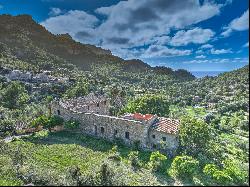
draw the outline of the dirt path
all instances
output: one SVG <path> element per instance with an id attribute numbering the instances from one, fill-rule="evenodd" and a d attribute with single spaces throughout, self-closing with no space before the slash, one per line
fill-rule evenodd
<path id="1" fill-rule="evenodd" d="M 9 142 L 13 141 L 13 139 L 19 139 L 23 137 L 27 137 L 31 135 L 32 134 L 28 134 L 24 135 L 20 135 L 7 137 L 2 140 L 6 143 L 10 143 Z"/>

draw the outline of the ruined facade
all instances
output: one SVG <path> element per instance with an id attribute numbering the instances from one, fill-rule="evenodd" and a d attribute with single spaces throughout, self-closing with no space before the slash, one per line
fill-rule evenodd
<path id="1" fill-rule="evenodd" d="M 154 149 L 163 150 L 169 153 L 173 154 L 178 146 L 178 131 L 179 121 L 167 118 L 162 118 L 155 115 L 148 114 L 144 115 L 138 113 L 132 114 L 126 114 L 122 116 L 118 117 L 113 116 L 109 116 L 109 100 L 105 97 L 96 95 L 92 93 L 85 97 L 68 100 L 60 101 L 55 101 L 53 105 L 52 110 L 55 115 L 60 115 L 66 120 L 74 119 L 79 121 L 81 123 L 80 128 L 83 133 L 103 138 L 110 140 L 121 139 L 125 143 L 129 145 L 136 143 L 142 148 L 147 149 Z"/>
<path id="2" fill-rule="evenodd" d="M 50 75 L 49 77 L 49 72 L 47 71 L 45 71 L 39 74 L 34 74 L 30 72 L 23 72 L 19 70 L 13 70 L 11 71 L 5 76 L 11 80 L 15 80 L 27 82 L 28 82 L 45 83 L 50 81 L 52 77 Z"/>

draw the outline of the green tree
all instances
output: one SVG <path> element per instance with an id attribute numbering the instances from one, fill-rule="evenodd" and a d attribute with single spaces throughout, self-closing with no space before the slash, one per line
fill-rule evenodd
<path id="1" fill-rule="evenodd" d="M 21 82 L 13 81 L 15 82 L 11 82 L 7 87 L 3 89 L 1 96 L 1 101 L 4 107 L 12 109 L 15 109 L 23 107 L 28 102 L 29 98 L 29 97 L 28 93 L 23 84 L 19 83 Z"/>
<path id="2" fill-rule="evenodd" d="M 176 156 L 173 161 L 170 168 L 169 173 L 170 175 L 174 177 L 185 178 L 185 177 L 189 178 L 191 177 L 198 172 L 199 165 L 199 161 L 189 156 Z"/>
<path id="3" fill-rule="evenodd" d="M 220 170 L 217 165 L 211 164 L 206 164 L 204 168 L 203 169 L 203 173 L 211 179 L 217 184 L 226 185 L 232 184 L 233 180 L 228 173 L 224 170 Z"/>
<path id="4" fill-rule="evenodd" d="M 34 119 L 31 123 L 31 127 L 38 128 L 40 126 L 46 126 L 49 121 L 49 118 L 44 115 L 43 115 L 39 116 L 39 117 Z"/>
<path id="5" fill-rule="evenodd" d="M 163 168 L 164 163 L 167 159 L 167 157 L 159 152 L 160 151 L 155 151 L 157 152 L 152 152 L 150 158 L 149 167 L 154 171 L 158 171 Z"/>
<path id="6" fill-rule="evenodd" d="M 201 120 L 196 119 L 194 118 L 186 117 L 181 120 L 179 135 L 181 147 L 187 154 L 196 155 L 199 153 L 204 152 L 209 144 L 209 142 L 211 139 L 211 130 L 208 124 Z"/>
<path id="7" fill-rule="evenodd" d="M 157 96 L 145 95 L 141 97 L 133 100 L 130 100 L 126 106 L 121 110 L 121 113 L 134 113 L 136 112 L 144 114 L 156 114 L 160 116 L 168 116 L 169 112 L 169 103 L 166 99 L 161 96 Z"/>
<path id="8" fill-rule="evenodd" d="M 48 129 L 49 129 L 50 132 L 53 127 L 63 125 L 64 121 L 62 117 L 56 115 L 54 116 L 50 117 L 48 121 L 48 123 L 46 123 L 44 127 Z"/>
<path id="9" fill-rule="evenodd" d="M 15 122 L 13 120 L 9 119 L 0 119 L 0 136 L 2 135 L 6 135 L 6 133 L 9 134 L 9 133 L 12 134 L 15 130 Z"/>
<path id="10" fill-rule="evenodd" d="M 77 83 L 67 90 L 65 94 L 65 97 L 70 98 L 84 96 L 88 94 L 90 89 L 90 87 L 89 82 L 85 79 L 80 79 Z"/>

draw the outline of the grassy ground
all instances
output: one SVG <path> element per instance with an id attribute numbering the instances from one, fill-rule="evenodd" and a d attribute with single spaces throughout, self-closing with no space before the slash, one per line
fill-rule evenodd
<path id="1" fill-rule="evenodd" d="M 54 179 L 41 179 L 44 180 L 54 180 L 55 184 L 59 184 L 67 174 L 68 169 L 72 166 L 78 166 L 81 170 L 82 173 L 88 173 L 90 174 L 98 168 L 108 157 L 112 148 L 116 144 L 102 139 L 98 139 L 80 134 L 67 132 L 60 132 L 48 133 L 48 131 L 41 131 L 34 136 L 26 137 L 21 140 L 14 141 L 8 144 L 10 150 L 15 150 L 21 147 L 21 151 L 24 156 L 24 173 L 28 173 L 32 172 L 40 176 L 47 176 L 54 177 Z M 128 170 L 126 174 L 131 185 L 172 185 L 177 183 L 168 176 L 166 170 L 156 173 L 151 173 L 149 170 L 145 169 L 150 157 L 151 152 L 143 151 L 139 151 L 139 161 L 142 165 L 141 170 L 135 171 L 132 169 L 128 159 L 128 155 L 132 149 L 121 145 L 118 145 L 118 151 L 122 158 L 122 162 Z M 0 166 L 2 165 L 4 168 L 0 169 L 1 180 L 0 181 L 0 185 L 21 185 L 22 183 L 14 174 L 13 167 L 10 158 L 11 156 L 7 154 L 1 155 Z M 164 163 L 164 168 L 169 168 L 172 160 L 169 160 Z"/>

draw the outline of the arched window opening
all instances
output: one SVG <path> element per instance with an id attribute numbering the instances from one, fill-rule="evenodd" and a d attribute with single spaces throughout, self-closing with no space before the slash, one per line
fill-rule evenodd
<path id="1" fill-rule="evenodd" d="M 125 138 L 127 139 L 131 138 L 129 136 L 129 132 L 125 132 Z"/>
<path id="2" fill-rule="evenodd" d="M 101 133 L 104 134 L 104 127 L 101 127 Z"/>

